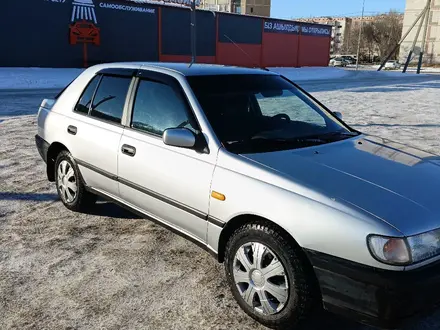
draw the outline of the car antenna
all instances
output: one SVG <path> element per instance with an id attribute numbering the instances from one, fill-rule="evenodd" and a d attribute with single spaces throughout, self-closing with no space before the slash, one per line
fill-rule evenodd
<path id="1" fill-rule="evenodd" d="M 189 69 L 195 62 L 196 64 L 196 49 L 197 45 L 196 40 L 196 27 L 197 29 L 196 22 L 196 0 L 192 0 L 191 5 L 191 56 L 192 54 L 191 62 L 189 65 Z"/>
<path id="2" fill-rule="evenodd" d="M 252 63 L 261 69 L 266 71 L 270 71 L 269 69 L 265 67 L 258 64 L 248 53 L 237 44 L 228 36 L 225 34 L 223 35 L 229 40 L 242 52 L 252 61 Z"/>

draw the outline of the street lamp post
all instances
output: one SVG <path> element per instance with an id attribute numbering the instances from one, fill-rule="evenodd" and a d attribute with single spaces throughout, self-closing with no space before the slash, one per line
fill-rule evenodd
<path id="1" fill-rule="evenodd" d="M 364 12 L 365 6 L 365 0 L 363 0 L 362 14 L 361 19 L 361 24 L 359 33 L 358 44 L 357 51 L 356 66 L 356 70 L 358 70 L 359 64 L 360 48 L 361 40 L 363 25 Z"/>

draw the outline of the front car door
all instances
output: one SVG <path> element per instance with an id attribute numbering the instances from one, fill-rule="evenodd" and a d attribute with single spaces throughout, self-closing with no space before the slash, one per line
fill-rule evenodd
<path id="1" fill-rule="evenodd" d="M 211 180 L 215 165 L 217 150 L 205 152 L 168 146 L 163 143 L 162 137 L 164 130 L 169 128 L 184 127 L 202 135 L 199 123 L 194 115 L 185 93 L 177 79 L 166 74 L 155 72 L 143 72 L 134 85 L 131 104 L 127 121 L 120 144 L 118 171 L 121 198 L 143 212 L 201 242 L 206 242 Z"/>

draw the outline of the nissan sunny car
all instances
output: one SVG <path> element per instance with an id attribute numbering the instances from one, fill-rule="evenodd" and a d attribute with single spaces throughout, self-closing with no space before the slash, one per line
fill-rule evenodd
<path id="1" fill-rule="evenodd" d="M 246 313 L 268 328 L 294 328 L 319 307 L 361 322 L 387 328 L 398 326 L 404 320 L 432 307 L 439 301 L 440 273 L 440 158 L 427 152 L 357 131 L 342 121 L 340 113 L 333 112 L 289 79 L 267 70 L 196 64 L 130 63 L 114 63 L 89 67 L 55 98 L 44 100 L 39 109 L 36 145 L 47 166 L 47 178 L 55 183 L 61 201 L 71 211 L 82 211 L 92 207 L 98 195 L 108 199 L 187 238 L 208 251 L 225 265 L 225 272 L 232 294 Z"/>

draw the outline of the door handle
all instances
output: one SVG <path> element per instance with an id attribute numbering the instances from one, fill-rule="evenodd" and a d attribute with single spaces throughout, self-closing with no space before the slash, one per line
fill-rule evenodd
<path id="1" fill-rule="evenodd" d="M 127 155 L 132 157 L 135 156 L 136 152 L 136 148 L 132 146 L 124 144 L 121 148 L 122 153 L 126 154 Z"/>
<path id="2" fill-rule="evenodd" d="M 76 135 L 77 133 L 77 127 L 70 125 L 69 125 L 67 129 L 67 131 L 69 134 Z"/>

